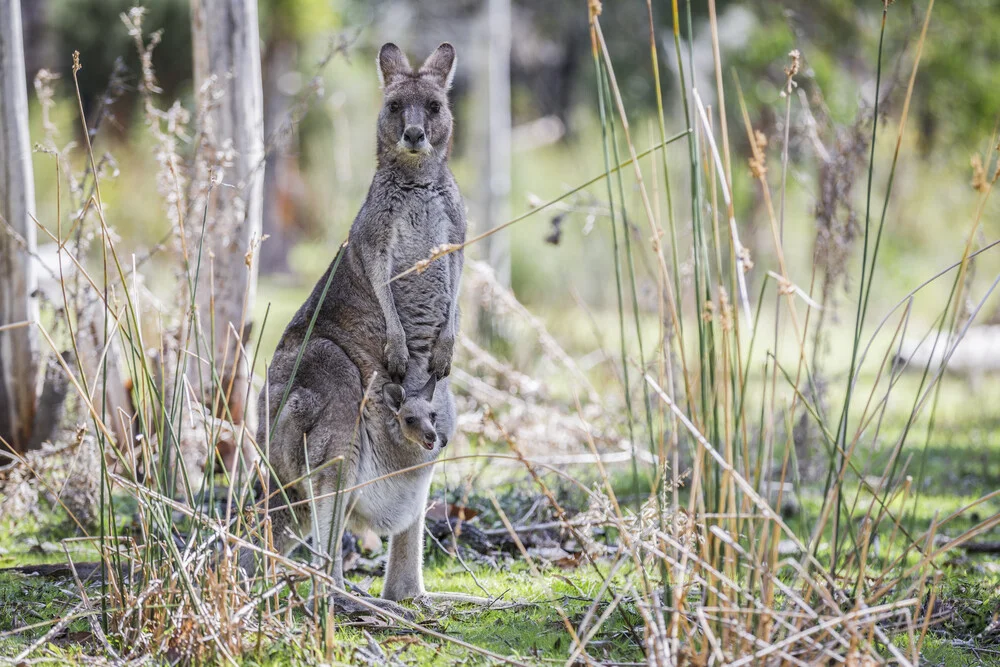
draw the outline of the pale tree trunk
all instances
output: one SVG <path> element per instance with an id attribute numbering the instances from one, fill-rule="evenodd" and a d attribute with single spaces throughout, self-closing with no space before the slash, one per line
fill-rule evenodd
<path id="1" fill-rule="evenodd" d="M 485 187 L 483 224 L 488 230 L 509 220 L 509 198 L 511 186 L 511 108 L 510 85 L 511 23 L 511 0 L 486 0 L 487 95 L 488 121 L 484 170 L 482 181 Z M 509 287 L 511 266 L 509 234 L 506 230 L 486 238 L 484 253 L 500 284 Z"/>
<path id="2" fill-rule="evenodd" d="M 38 315 L 35 277 L 30 255 L 35 250 L 36 230 L 32 216 L 34 212 L 34 189 L 28 129 L 28 112 L 19 0 L 0 0 L 0 218 L 0 350 L 0 436 L 18 451 L 23 451 L 29 443 L 35 414 L 38 353 L 35 325 Z"/>
<path id="3" fill-rule="evenodd" d="M 201 142 L 196 170 L 195 199 L 188 225 L 188 256 L 193 270 L 201 247 L 201 267 L 197 290 L 197 321 L 188 351 L 198 350 L 201 359 L 191 356 L 186 375 L 197 399 L 211 407 L 215 414 L 239 424 L 246 418 L 249 376 L 248 361 L 240 352 L 240 338 L 249 335 L 256 288 L 257 268 L 256 248 L 260 238 L 264 165 L 263 110 L 258 20 L 256 0 L 192 0 L 192 31 L 195 83 L 199 96 Z M 210 178 L 217 182 L 210 194 L 205 236 L 201 238 L 201 221 Z M 210 362 L 228 400 L 222 402 Z"/>
<path id="4" fill-rule="evenodd" d="M 473 220 L 475 233 L 480 234 L 505 222 L 509 217 L 511 126 L 510 90 L 511 14 L 510 0 L 484 0 L 482 14 L 478 29 L 480 46 L 475 51 L 478 58 L 472 92 L 476 107 L 475 117 L 487 121 L 480 124 L 475 133 L 475 145 L 486 148 L 476 153 L 479 157 L 479 188 L 476 194 Z M 505 230 L 487 237 L 478 244 L 478 256 L 490 265 L 500 286 L 509 287 L 511 266 L 509 232 Z M 507 340 L 504 329 L 488 308 L 480 307 L 476 319 L 480 338 L 494 344 Z"/>

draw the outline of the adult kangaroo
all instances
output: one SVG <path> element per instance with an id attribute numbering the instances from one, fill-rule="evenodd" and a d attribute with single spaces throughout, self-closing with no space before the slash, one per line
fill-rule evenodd
<path id="1" fill-rule="evenodd" d="M 437 245 L 464 243 L 466 223 L 463 201 L 447 164 L 452 138 L 452 118 L 447 95 L 456 69 L 455 49 L 443 43 L 414 71 L 400 49 L 392 43 L 382 46 L 377 61 L 384 97 L 377 128 L 377 169 L 365 201 L 350 230 L 350 238 L 287 327 L 273 357 L 265 389 L 260 395 L 258 439 L 277 478 L 269 481 L 270 512 L 276 549 L 286 552 L 296 544 L 290 528 L 301 535 L 313 533 L 314 549 L 332 554 L 335 579 L 342 588 L 343 576 L 337 531 L 346 516 L 354 526 L 368 526 L 390 538 L 384 599 L 398 600 L 423 595 L 422 564 L 424 514 L 431 473 L 429 466 L 385 479 L 338 498 L 334 490 L 364 484 L 382 475 L 434 460 L 454 431 L 454 406 L 448 382 L 458 321 L 458 296 L 463 257 L 460 250 L 398 280 L 389 279 L 430 255 Z M 429 449 L 398 436 L 401 403 L 405 396 L 428 396 L 437 439 Z M 293 379 L 292 370 L 305 341 L 301 362 Z M 368 386 L 373 387 L 362 411 L 362 399 Z M 315 326 L 306 342 L 307 329 L 315 314 Z M 285 506 L 285 496 L 295 505 L 294 513 Z M 288 401 L 279 415 L 279 408 L 286 393 Z"/>

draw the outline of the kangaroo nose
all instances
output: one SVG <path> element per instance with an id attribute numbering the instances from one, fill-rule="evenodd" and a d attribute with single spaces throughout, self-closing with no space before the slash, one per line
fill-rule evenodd
<path id="1" fill-rule="evenodd" d="M 436 432 L 432 430 L 424 431 L 424 436 L 425 442 L 434 442 L 436 439 Z"/>
<path id="2" fill-rule="evenodd" d="M 405 129 L 403 136 L 404 140 L 409 144 L 415 146 L 424 140 L 425 134 L 422 128 L 415 126 L 410 126 Z"/>

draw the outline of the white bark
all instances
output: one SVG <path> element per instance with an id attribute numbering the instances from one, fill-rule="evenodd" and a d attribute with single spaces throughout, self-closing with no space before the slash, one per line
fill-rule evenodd
<path id="1" fill-rule="evenodd" d="M 483 181 L 486 185 L 483 225 L 487 228 L 493 228 L 507 221 L 510 211 L 509 198 L 511 187 L 511 107 L 510 84 L 511 28 L 511 0 L 486 0 L 487 19 L 486 24 L 488 124 L 486 139 L 487 148 Z M 505 286 L 510 286 L 510 243 L 508 230 L 489 236 L 485 241 L 485 255 L 499 282 Z"/>
<path id="2" fill-rule="evenodd" d="M 200 401 L 214 406 L 217 415 L 229 417 L 223 408 L 215 403 L 216 385 L 208 361 L 214 359 L 216 373 L 229 400 L 233 422 L 244 421 L 248 377 L 247 360 L 241 356 L 235 331 L 242 336 L 249 331 L 256 290 L 257 260 L 251 256 L 261 232 L 264 161 L 263 109 L 257 0 L 192 0 L 192 29 L 195 83 L 200 96 L 200 128 L 203 137 L 196 173 L 195 193 L 205 194 L 213 173 L 217 184 L 211 194 L 197 294 L 198 326 L 192 336 L 192 351 L 200 344 L 201 360 L 192 358 L 186 374 Z M 189 258 L 193 267 L 197 259 L 205 197 L 196 196 L 189 224 Z"/>
<path id="3" fill-rule="evenodd" d="M 36 244 L 36 228 L 31 217 L 34 213 L 34 189 L 28 129 L 28 112 L 19 0 L 0 0 L 0 217 L 0 328 L 28 321 L 32 324 L 0 331 L 0 436 L 16 449 L 22 450 L 30 440 L 36 404 L 38 346 L 34 322 L 38 320 L 38 304 L 35 295 L 36 281 L 30 255 Z"/>

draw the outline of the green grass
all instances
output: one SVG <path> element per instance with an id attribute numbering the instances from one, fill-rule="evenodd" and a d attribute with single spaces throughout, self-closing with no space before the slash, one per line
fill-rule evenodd
<path id="1" fill-rule="evenodd" d="M 537 579 L 519 557 L 498 567 L 468 562 L 477 580 L 490 594 L 523 604 L 511 609 L 488 610 L 457 607 L 444 616 L 425 615 L 423 621 L 428 627 L 494 652 L 537 664 L 545 660 L 566 660 L 570 642 L 554 604 L 561 606 L 574 624 L 583 616 L 599 586 L 598 576 L 586 566 L 564 571 L 550 566 Z M 997 634 L 980 636 L 1000 611 L 1000 559 L 968 556 L 956 550 L 941 557 L 936 564 L 942 575 L 938 600 L 951 613 L 947 620 L 932 629 L 925 651 L 926 665 L 990 665 L 1000 644 Z M 935 514 L 941 516 L 997 486 L 1000 440 L 989 422 L 970 422 L 961 411 L 969 403 L 951 395 L 962 390 L 950 384 L 944 400 L 958 409 L 957 421 L 941 420 L 928 449 L 925 486 L 914 526 L 918 532 L 926 529 Z M 60 618 L 79 602 L 75 584 L 69 578 L 55 579 L 0 572 L 0 634 L 19 626 Z M 8 552 L 0 558 L 0 566 L 63 562 L 62 552 L 41 553 L 26 544 L 26 536 L 51 543 L 75 534 L 66 524 L 61 510 L 43 510 L 25 520 L 0 522 L 0 545 Z M 399 651 L 399 657 L 410 665 L 489 664 L 489 660 L 448 642 L 400 628 L 371 627 L 367 630 L 386 652 Z M 247 665 L 286 665 L 329 659 L 335 664 L 357 664 L 357 651 L 368 644 L 358 628 L 339 624 L 335 633 L 331 656 L 309 654 L 305 642 L 263 641 L 259 652 L 252 650 L 243 659 Z M 593 656 L 610 661 L 641 661 L 641 619 L 629 603 L 613 615 L 592 644 Z M 458 561 L 444 556 L 429 542 L 425 579 L 428 590 L 483 594 L 473 578 Z M 97 648 L 86 642 L 90 632 L 86 620 L 78 620 L 40 653 L 54 664 L 77 664 Z M 527 483 L 516 469 L 497 473 L 492 487 L 511 517 L 519 514 Z M 47 627 L 0 638 L 0 656 L 12 657 L 42 636 Z M 575 509 L 582 509 L 584 497 L 570 485 L 550 480 L 560 501 Z M 890 418 L 882 447 L 873 455 L 872 470 L 881 470 L 893 432 L 902 426 Z M 613 485 L 624 492 L 631 488 L 631 477 L 626 465 L 611 469 Z M 816 517 L 820 499 L 809 490 L 803 496 L 803 517 Z M 978 517 L 964 516 L 940 531 L 951 536 L 972 525 Z M 355 581 L 377 595 L 382 580 L 353 576 Z M 1000 504 L 994 501 L 978 508 L 979 520 L 1000 511 Z M 583 480 L 597 481 L 593 470 L 577 469 L 571 472 Z M 483 497 L 474 494 L 468 503 L 478 508 L 489 505 Z M 93 555 L 81 550 L 74 560 L 93 560 Z M 488 509 L 479 521 L 492 521 L 496 516 Z M 298 633 L 306 630 L 303 617 L 297 614 Z M 127 528 L 130 511 L 122 511 L 123 528 Z M 978 539 L 1000 539 L 995 532 Z M 844 487 L 853 494 L 855 484 Z"/>
<path id="2" fill-rule="evenodd" d="M 455 607 L 452 613 L 443 616 L 425 615 L 423 622 L 429 627 L 499 654 L 522 658 L 531 661 L 568 658 L 570 642 L 554 605 L 560 605 L 572 621 L 579 622 L 601 584 L 595 573 L 582 569 L 564 573 L 557 569 L 545 569 L 542 581 L 534 577 L 523 562 L 499 569 L 480 566 L 472 570 L 482 586 L 506 600 L 521 603 L 514 609 L 481 610 L 475 607 Z M 18 626 L 58 619 L 69 612 L 78 601 L 72 580 L 1 573 L 0 578 L 0 634 Z M 467 650 L 404 628 L 369 628 L 370 633 L 387 650 L 402 645 L 408 658 L 420 664 L 489 664 L 486 658 L 471 656 L 471 663 L 466 663 Z M 593 655 L 616 661 L 634 661 L 643 658 L 634 633 L 641 633 L 641 617 L 625 608 L 614 614 L 591 644 Z M 457 561 L 432 558 L 425 571 L 425 582 L 429 590 L 483 595 L 481 589 Z M 336 628 L 334 662 L 355 664 L 351 658 L 355 649 L 365 644 L 360 632 L 349 624 Z M 297 647 L 265 639 L 260 661 L 251 650 L 247 664 L 289 664 L 295 662 Z M 45 634 L 46 626 L 0 640 L 0 658 L 12 656 Z M 74 655 L 82 657 L 81 648 L 64 641 L 51 644 L 42 654 L 72 664 Z M 66 630 L 78 639 L 89 629 L 86 619 L 73 621 Z M 380 581 L 375 581 L 370 592 L 378 594 Z M 302 593 L 308 592 L 308 584 L 301 585 Z M 367 583 L 355 576 L 357 583 Z"/>

